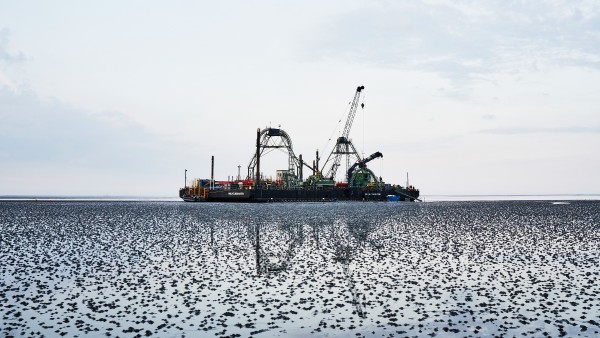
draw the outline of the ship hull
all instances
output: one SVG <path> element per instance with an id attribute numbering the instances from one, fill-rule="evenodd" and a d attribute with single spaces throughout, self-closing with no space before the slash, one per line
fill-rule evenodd
<path id="1" fill-rule="evenodd" d="M 393 189 L 383 190 L 356 188 L 337 188 L 327 189 L 243 189 L 213 190 L 209 191 L 203 196 L 199 196 L 189 195 L 184 193 L 179 195 L 183 200 L 189 202 L 232 202 L 245 203 L 278 202 L 312 202 L 335 201 L 388 201 L 390 196 L 396 196 L 391 200 L 400 201 L 413 201 L 418 200 L 419 194 L 418 190 Z"/>

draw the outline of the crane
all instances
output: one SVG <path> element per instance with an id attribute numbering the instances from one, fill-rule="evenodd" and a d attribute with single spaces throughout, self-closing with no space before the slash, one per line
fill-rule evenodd
<path id="1" fill-rule="evenodd" d="M 331 161 L 331 165 L 325 177 L 334 180 L 338 169 L 339 168 L 342 155 L 346 155 L 346 168 L 350 167 L 350 155 L 354 155 L 357 159 L 357 161 L 361 161 L 361 158 L 350 139 L 348 138 L 359 103 L 361 94 L 365 87 L 363 86 L 358 86 L 351 105 L 344 129 L 341 136 L 337 138 L 336 144 L 324 164 L 321 172 L 325 172 L 324 170 L 327 164 Z M 360 104 L 361 108 L 364 108 L 364 103 Z"/>
<path id="2" fill-rule="evenodd" d="M 355 163 L 348 169 L 347 174 L 347 181 L 349 182 L 351 181 L 351 177 L 354 171 L 357 167 L 361 168 L 365 167 L 367 163 L 375 159 L 383 156 L 381 152 L 376 152 L 374 153 L 368 157 Z"/>

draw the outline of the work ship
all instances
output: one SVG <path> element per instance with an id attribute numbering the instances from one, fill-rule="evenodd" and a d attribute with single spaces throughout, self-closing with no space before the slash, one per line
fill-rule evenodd
<path id="1" fill-rule="evenodd" d="M 360 100 L 364 86 L 358 86 L 352 101 L 344 129 L 323 165 L 320 166 L 319 152 L 311 165 L 303 161 L 302 155 L 295 156 L 290 136 L 282 128 L 272 128 L 258 129 L 256 136 L 256 150 L 248 166 L 248 175 L 242 180 L 238 171 L 238 178 L 224 181 L 214 180 L 214 156 L 211 160 L 211 179 L 195 179 L 188 185 L 186 168 L 184 177 L 185 186 L 179 190 L 179 195 L 185 202 L 276 202 L 325 201 L 419 201 L 419 190 L 409 184 L 408 178 L 405 186 L 386 183 L 366 166 L 370 161 L 383 157 L 381 151 L 364 158 L 360 156 L 349 137 L 350 130 L 358 108 L 364 109 L 364 104 Z M 277 170 L 275 179 L 265 179 L 260 170 L 260 164 L 263 153 L 274 148 L 288 150 L 288 169 Z M 335 179 L 343 159 L 346 164 L 343 177 Z M 304 169 L 310 174 L 304 179 Z"/>

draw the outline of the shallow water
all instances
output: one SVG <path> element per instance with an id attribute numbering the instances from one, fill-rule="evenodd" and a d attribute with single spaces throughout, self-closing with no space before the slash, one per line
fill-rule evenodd
<path id="1" fill-rule="evenodd" d="M 525 201 L 390 203 L 192 204 L 177 202 L 70 201 L 38 202 L 0 202 L 0 329 L 1 335 L 90 336 L 307 336 L 448 336 L 573 336 L 592 337 L 600 335 L 600 202 L 596 201 Z"/>

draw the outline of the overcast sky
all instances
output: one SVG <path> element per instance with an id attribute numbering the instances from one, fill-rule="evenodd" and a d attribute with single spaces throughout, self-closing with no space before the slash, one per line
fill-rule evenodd
<path id="1" fill-rule="evenodd" d="M 175 196 L 184 179 L 184 168 L 191 177 L 210 177 L 210 155 L 215 155 L 217 179 L 234 176 L 241 164 L 243 174 L 253 154 L 257 128 L 281 126 L 291 136 L 296 154 L 311 162 L 317 149 L 327 155 L 340 118 L 343 124 L 356 87 L 363 84 L 365 109 L 358 112 L 350 136 L 364 155 L 381 150 L 384 159 L 372 161 L 369 167 L 389 183 L 405 183 L 406 173 L 423 194 L 600 194 L 600 1 L 370 1 L 83 1 L 0 1 L 0 195 L 122 195 Z M 266 176 L 287 166 L 284 152 L 262 159 Z"/>

